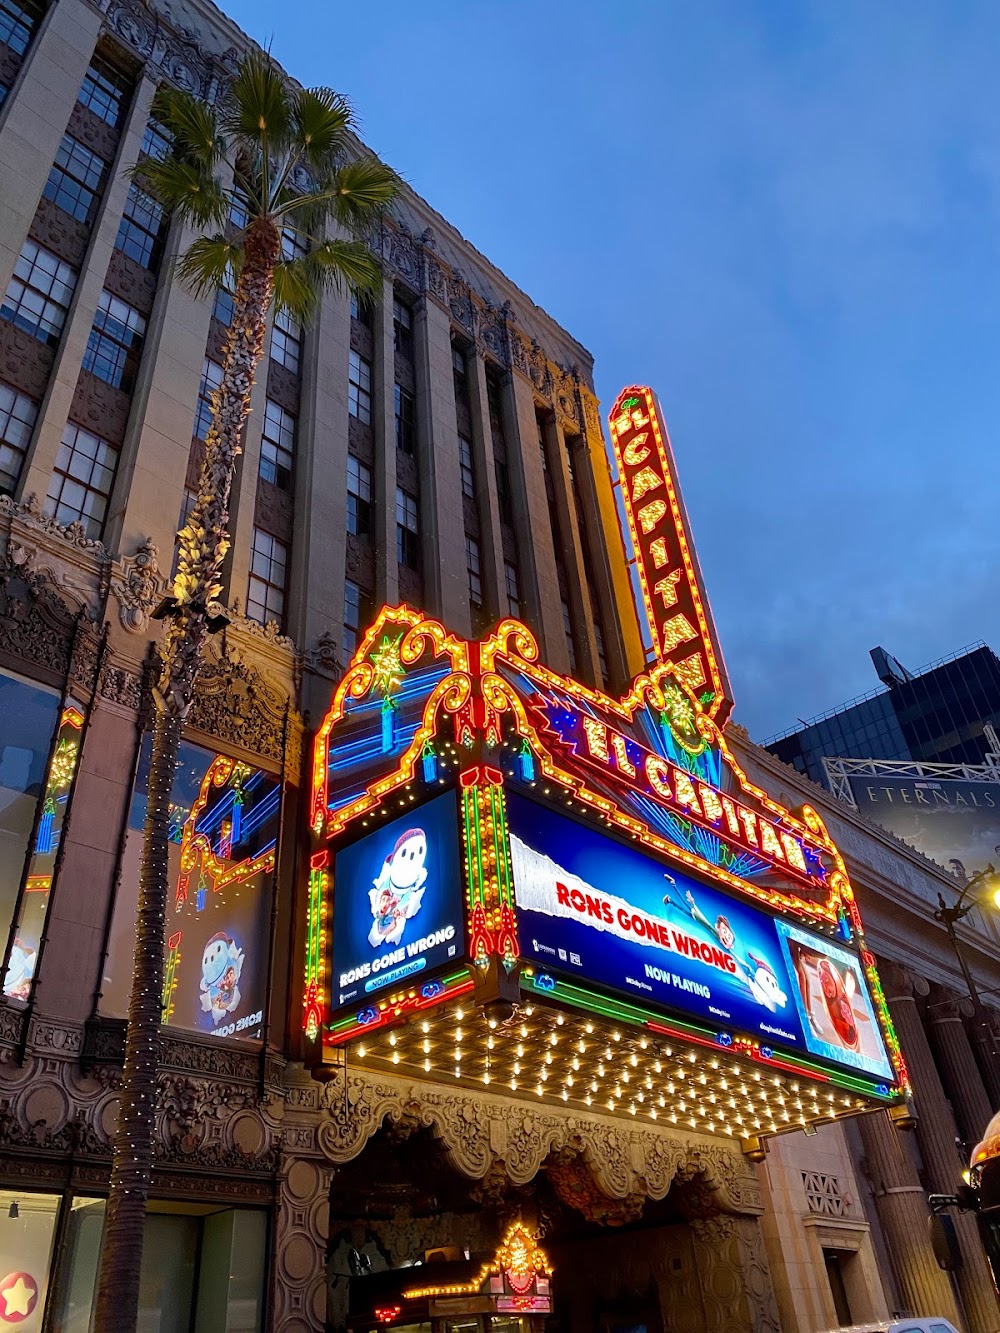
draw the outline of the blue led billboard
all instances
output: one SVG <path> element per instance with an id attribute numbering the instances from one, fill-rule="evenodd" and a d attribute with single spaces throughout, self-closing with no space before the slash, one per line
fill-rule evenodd
<path id="1" fill-rule="evenodd" d="M 758 1038 L 763 1043 L 806 1052 L 889 1080 L 893 1075 L 857 957 L 824 937 L 778 919 L 679 870 L 669 871 L 648 855 L 511 792 L 508 809 L 521 953 L 540 967 L 620 993 L 645 1004 L 702 1019 L 721 1029 L 733 1028 Z"/>
<path id="2" fill-rule="evenodd" d="M 331 999 L 333 1008 L 360 1003 L 389 987 L 421 978 L 465 955 L 462 877 L 456 795 L 450 791 L 384 825 L 336 854 L 334 865 Z"/>

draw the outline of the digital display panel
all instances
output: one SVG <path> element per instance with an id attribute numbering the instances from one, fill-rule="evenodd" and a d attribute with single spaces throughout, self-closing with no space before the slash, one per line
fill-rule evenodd
<path id="1" fill-rule="evenodd" d="M 334 864 L 332 1008 L 363 1002 L 392 985 L 415 980 L 465 955 L 463 889 L 456 794 L 450 791 L 388 823 L 337 853 Z"/>
<path id="2" fill-rule="evenodd" d="M 621 993 L 635 1000 L 752 1034 L 766 1045 L 779 1044 L 889 1079 L 893 1076 L 857 957 L 820 935 L 793 927 L 678 870 L 670 870 L 646 855 L 512 792 L 507 801 L 521 953 L 542 968 Z"/>

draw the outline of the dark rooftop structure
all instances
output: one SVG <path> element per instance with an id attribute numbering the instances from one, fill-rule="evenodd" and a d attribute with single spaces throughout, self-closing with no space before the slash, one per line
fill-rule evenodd
<path id="1" fill-rule="evenodd" d="M 1000 725 L 1000 658 L 982 641 L 912 673 L 881 646 L 870 650 L 882 687 L 766 741 L 764 748 L 816 781 L 825 784 L 823 756 L 967 764 L 980 764 L 993 747 L 984 727 Z"/>

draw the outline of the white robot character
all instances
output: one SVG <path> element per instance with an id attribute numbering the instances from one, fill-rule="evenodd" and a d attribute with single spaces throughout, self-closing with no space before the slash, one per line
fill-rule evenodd
<path id="1" fill-rule="evenodd" d="M 205 1013 L 211 1013 L 213 1022 L 218 1023 L 227 1013 L 231 1013 L 238 1007 L 241 997 L 238 983 L 244 961 L 244 952 L 234 941 L 221 932 L 210 937 L 203 952 L 200 1005 Z"/>
<path id="2" fill-rule="evenodd" d="M 373 923 L 368 938 L 371 947 L 376 948 L 383 944 L 396 944 L 401 940 L 406 921 L 413 918 L 420 909 L 427 873 L 425 864 L 427 848 L 426 835 L 422 829 L 412 828 L 403 833 L 397 841 L 391 854 L 386 858 L 369 894 Z"/>

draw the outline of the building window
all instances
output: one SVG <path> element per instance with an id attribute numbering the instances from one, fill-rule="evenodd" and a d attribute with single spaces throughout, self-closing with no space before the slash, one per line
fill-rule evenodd
<path id="1" fill-rule="evenodd" d="M 110 444 L 73 423 L 66 423 L 45 505 L 45 513 L 64 526 L 79 521 L 89 537 L 100 537 L 117 462 L 117 452 Z"/>
<path id="2" fill-rule="evenodd" d="M 0 384 L 0 494 L 12 493 L 19 476 L 37 414 L 37 404 L 27 397 L 4 384 Z"/>
<path id="3" fill-rule="evenodd" d="M 234 308 L 233 292 L 224 284 L 217 289 L 213 305 L 212 318 L 228 328 L 232 323 Z"/>
<path id="4" fill-rule="evenodd" d="M 408 360 L 413 360 L 413 350 L 412 312 L 409 306 L 399 300 L 393 300 L 393 323 L 394 345 L 396 353 Z"/>
<path id="5" fill-rule="evenodd" d="M 30 240 L 26 240 L 22 248 L 0 310 L 0 317 L 8 320 L 43 343 L 54 345 L 58 343 L 77 278 L 75 271 L 49 251 L 43 249 Z"/>
<path id="6" fill-rule="evenodd" d="M 357 536 L 368 536 L 371 531 L 372 505 L 372 476 L 371 469 L 352 455 L 348 455 L 347 508 L 347 523 L 348 531 Z"/>
<path id="7" fill-rule="evenodd" d="M 283 543 L 256 526 L 253 531 L 251 566 L 247 600 L 247 616 L 263 624 L 273 621 L 283 628 L 288 550 Z"/>
<path id="8" fill-rule="evenodd" d="M 372 328 L 372 304 L 368 297 L 360 295 L 352 288 L 350 298 L 351 319 L 356 320 L 366 328 Z"/>
<path id="9" fill-rule="evenodd" d="M 462 350 L 452 345 L 453 376 L 456 400 L 465 403 L 467 399 L 467 376 L 466 355 Z"/>
<path id="10" fill-rule="evenodd" d="M 163 209 L 159 202 L 133 182 L 130 187 L 115 244 L 116 248 L 139 265 L 151 270 L 159 260 L 160 240 L 165 227 Z"/>
<path id="11" fill-rule="evenodd" d="M 199 390 L 193 434 L 201 441 L 206 440 L 212 419 L 212 398 L 222 381 L 222 367 L 206 358 L 203 364 L 203 370 Z"/>
<path id="12" fill-rule="evenodd" d="M 293 228 L 285 227 L 282 232 L 282 256 L 285 261 L 292 261 L 305 256 L 308 251 L 308 243 L 304 236 L 298 231 Z"/>
<path id="13" fill-rule="evenodd" d="M 296 428 L 296 419 L 272 400 L 267 399 L 265 405 L 259 474 L 262 479 L 286 491 L 291 491 Z"/>
<path id="14" fill-rule="evenodd" d="M 521 611 L 519 578 L 518 569 L 512 562 L 504 561 L 504 570 L 509 614 L 516 618 L 520 618 Z"/>
<path id="15" fill-rule="evenodd" d="M 495 459 L 495 471 L 497 486 L 498 509 L 501 521 L 509 526 L 513 525 L 513 511 L 508 468 L 506 462 L 500 459 Z"/>
<path id="16" fill-rule="evenodd" d="M 249 215 L 247 203 L 241 195 L 234 191 L 231 197 L 228 219 L 229 223 L 238 230 L 245 229 L 249 222 Z"/>
<path id="17" fill-rule="evenodd" d="M 471 441 L 460 434 L 458 438 L 461 480 L 463 494 L 471 499 L 475 499 L 475 482 Z"/>
<path id="18" fill-rule="evenodd" d="M 84 78 L 77 100 L 112 127 L 116 126 L 120 120 L 123 104 L 130 84 L 125 76 L 100 57 L 95 55 Z"/>
<path id="19" fill-rule="evenodd" d="M 575 674 L 577 667 L 576 653 L 573 632 L 571 610 L 568 602 L 564 597 L 561 602 L 562 614 L 570 671 Z"/>
<path id="20" fill-rule="evenodd" d="M 139 312 L 104 289 L 101 296 L 82 363 L 82 368 L 115 387 L 131 393 L 140 358 L 146 326 L 146 321 Z"/>
<path id="21" fill-rule="evenodd" d="M 481 608 L 483 602 L 482 591 L 480 545 L 476 539 L 466 533 L 465 542 L 470 601 L 474 608 Z"/>
<path id="22" fill-rule="evenodd" d="M 163 161 L 169 154 L 172 148 L 173 137 L 157 119 L 151 119 L 148 123 L 144 133 L 140 148 L 141 154 Z"/>
<path id="23" fill-rule="evenodd" d="M 350 580 L 345 580 L 343 636 L 341 648 L 341 660 L 345 667 L 356 650 L 359 637 L 366 628 L 372 617 L 372 598 L 360 586 Z"/>
<path id="24" fill-rule="evenodd" d="M 396 447 L 408 455 L 414 455 L 416 443 L 415 408 L 413 396 L 404 390 L 398 384 L 394 386 Z"/>
<path id="25" fill-rule="evenodd" d="M 275 314 L 273 323 L 270 352 L 271 358 L 296 375 L 300 373 L 302 326 L 285 310 L 280 310 Z"/>
<path id="26" fill-rule="evenodd" d="M 371 422 L 371 384 L 372 370 L 371 363 L 352 350 L 349 355 L 348 405 L 350 414 L 366 424 Z"/>
<path id="27" fill-rule="evenodd" d="M 26 51 L 43 11 L 42 6 L 30 3 L 20 3 L 16 0 L 0 0 L 0 43 L 6 44 L 15 54 L 22 55 Z"/>
<path id="28" fill-rule="evenodd" d="M 416 497 L 397 487 L 396 498 L 397 532 L 397 562 L 413 570 L 419 570 L 418 503 Z"/>
<path id="29" fill-rule="evenodd" d="M 43 190 L 43 195 L 82 224 L 92 220 L 96 202 L 102 188 L 107 167 L 106 162 L 70 135 L 65 134 Z"/>

